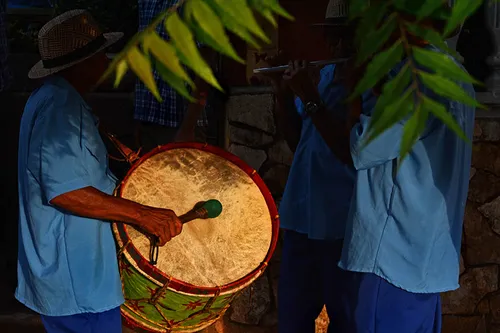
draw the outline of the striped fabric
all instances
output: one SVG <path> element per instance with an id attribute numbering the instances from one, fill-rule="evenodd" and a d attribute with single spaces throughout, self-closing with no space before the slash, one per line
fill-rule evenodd
<path id="1" fill-rule="evenodd" d="M 0 92 L 8 88 L 11 81 L 11 77 L 8 65 L 7 66 L 8 46 L 7 34 L 6 30 L 7 28 L 6 15 L 6 0 L 0 0 Z"/>
<path id="2" fill-rule="evenodd" d="M 161 96 L 164 101 L 160 104 L 139 79 L 136 85 L 135 106 L 134 119 L 142 121 L 162 125 L 169 127 L 179 127 L 182 121 L 185 112 L 187 108 L 187 103 L 182 96 L 176 93 L 176 91 L 168 85 L 160 78 L 159 74 L 155 70 L 154 75 Z M 139 30 L 142 31 L 150 24 L 157 15 L 176 4 L 179 0 L 139 0 L 138 4 L 139 18 Z M 168 36 L 165 32 L 164 25 L 159 25 L 157 30 L 161 37 L 168 40 Z M 198 122 L 198 126 L 205 126 L 208 124 L 206 116 L 206 112 L 204 112 L 202 118 Z"/>

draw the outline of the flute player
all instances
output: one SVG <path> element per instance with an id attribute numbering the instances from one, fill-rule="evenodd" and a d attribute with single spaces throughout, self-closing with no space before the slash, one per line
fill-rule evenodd
<path id="1" fill-rule="evenodd" d="M 322 137 L 317 127 L 313 124 L 310 105 L 295 97 L 293 92 L 282 79 L 283 73 L 273 73 L 268 76 L 273 84 L 277 100 L 277 111 L 278 124 L 289 146 L 295 153 L 284 195 L 280 205 L 280 217 L 281 225 L 284 230 L 284 244 L 282 256 L 278 296 L 279 310 L 279 333 L 315 333 L 315 322 L 325 303 L 329 312 L 333 313 L 338 306 L 339 284 L 340 268 L 336 267 L 339 259 L 355 177 L 355 172 L 352 167 L 344 164 L 335 156 Z M 316 33 L 323 33 L 332 57 L 339 58 L 351 56 L 353 52 L 351 41 L 353 36 L 353 27 L 347 24 L 347 13 L 344 9 L 344 3 L 339 1 L 331 1 L 327 9 L 325 22 L 314 26 Z M 347 74 L 346 69 L 332 64 L 324 67 L 321 71 L 317 88 L 329 112 L 344 120 L 349 113 L 342 101 L 347 97 L 345 88 L 340 84 L 339 78 Z M 277 64 L 282 55 L 268 60 L 271 65 Z"/>
<path id="2" fill-rule="evenodd" d="M 459 137 L 437 118 L 430 116 L 421 135 L 404 161 L 398 166 L 399 151 L 406 119 L 395 124 L 362 149 L 377 97 L 369 91 L 351 105 L 354 115 L 360 111 L 360 116 L 350 127 L 349 135 L 346 135 L 346 121 L 337 115 L 322 90 L 318 89 L 310 78 L 306 62 L 296 61 L 291 64 L 283 79 L 308 110 L 308 115 L 335 156 L 355 170 L 355 183 L 349 213 L 343 225 L 345 229 L 341 253 L 324 249 L 330 256 L 328 263 L 339 260 L 340 269 L 332 268 L 336 273 L 323 283 L 336 293 L 332 304 L 327 306 L 331 320 L 329 332 L 342 333 L 382 332 L 387 333 L 441 333 L 441 310 L 440 293 L 458 288 L 459 263 L 462 229 L 471 160 L 471 146 Z M 444 105 L 471 141 L 474 127 L 474 109 L 459 102 L 440 97 L 421 86 L 422 93 Z M 444 52 L 423 41 L 408 35 L 410 42 L 434 52 Z M 306 250 L 294 252 L 293 257 L 285 251 L 286 261 L 300 261 Z M 420 22 L 441 30 L 445 22 L 428 20 Z M 401 70 L 406 58 L 386 75 L 391 79 Z M 286 320 L 294 321 L 295 311 L 280 317 L 281 325 L 287 325 Z M 297 283 L 309 292 L 316 281 L 308 280 Z M 475 94 L 471 84 L 458 83 L 472 98 Z M 288 294 L 287 302 L 303 304 L 308 301 Z M 305 331 L 291 327 L 286 332 L 313 332 L 311 325 Z M 302 178 L 314 177 L 309 173 L 302 173 Z M 346 88 L 350 89 L 354 86 L 347 79 Z M 340 222 L 333 218 L 330 223 L 335 225 Z M 331 198 L 336 189 L 329 188 Z M 284 276 L 281 281 L 297 277 Z"/>

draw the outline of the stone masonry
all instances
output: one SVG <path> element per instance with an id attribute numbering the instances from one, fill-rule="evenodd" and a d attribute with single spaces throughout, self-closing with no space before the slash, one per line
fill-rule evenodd
<path id="1" fill-rule="evenodd" d="M 443 333 L 500 333 L 500 290 L 499 286 L 500 240 L 500 120 L 490 119 L 481 119 L 476 121 L 474 137 L 474 147 L 468 201 L 465 214 L 461 263 L 460 288 L 456 291 L 443 294 Z"/>

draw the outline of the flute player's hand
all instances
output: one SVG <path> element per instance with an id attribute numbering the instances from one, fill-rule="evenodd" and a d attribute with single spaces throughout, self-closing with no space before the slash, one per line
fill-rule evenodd
<path id="1" fill-rule="evenodd" d="M 273 87 L 276 93 L 281 92 L 287 88 L 283 83 L 283 72 L 271 72 L 269 73 L 262 73 L 257 75 L 264 81 L 270 83 Z M 274 67 L 282 65 L 286 65 L 288 61 L 287 60 L 284 52 L 281 49 L 276 55 L 265 57 L 265 63 L 267 63 L 269 67 Z"/>
<path id="2" fill-rule="evenodd" d="M 290 61 L 288 69 L 285 72 L 283 76 L 284 81 L 293 92 L 297 96 L 305 103 L 312 101 L 320 101 L 320 96 L 317 88 L 317 84 L 313 73 L 310 69 L 307 61 L 301 60 Z"/>

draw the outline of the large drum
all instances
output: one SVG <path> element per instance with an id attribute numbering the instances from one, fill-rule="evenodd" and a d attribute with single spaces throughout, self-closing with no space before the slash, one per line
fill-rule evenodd
<path id="1" fill-rule="evenodd" d="M 211 199 L 218 199 L 224 205 L 221 215 L 214 219 L 196 220 L 186 223 L 181 234 L 159 249 L 158 259 L 156 265 L 150 259 L 151 249 L 150 238 L 131 226 L 119 223 L 112 224 L 118 247 L 119 265 L 126 302 L 122 307 L 122 313 L 128 325 L 139 331 L 156 332 L 197 332 L 217 321 L 225 312 L 233 299 L 263 273 L 274 251 L 278 237 L 279 225 L 277 210 L 270 192 L 256 172 L 235 156 L 218 148 L 204 144 L 170 144 L 156 149 L 143 157 L 134 165 L 116 191 L 116 195 L 149 206 L 172 209 L 178 216 L 192 209 L 197 203 Z"/>

